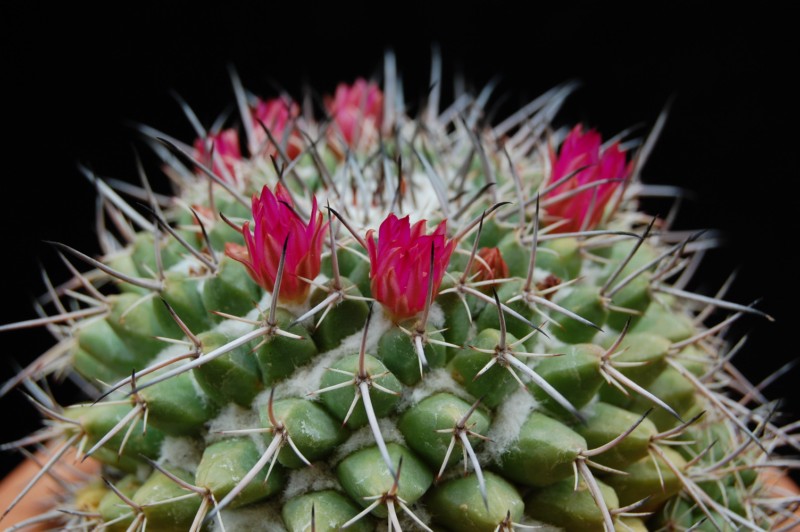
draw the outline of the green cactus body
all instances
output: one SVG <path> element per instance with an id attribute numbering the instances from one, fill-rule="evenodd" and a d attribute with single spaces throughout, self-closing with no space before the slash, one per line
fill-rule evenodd
<path id="1" fill-rule="evenodd" d="M 566 88 L 555 89 L 543 110 L 515 117 L 493 129 L 482 126 L 483 102 L 473 99 L 454 117 L 429 108 L 418 118 L 407 117 L 373 84 L 360 80 L 326 109 L 330 122 L 317 122 L 287 98 L 264 101 L 239 93 L 245 136 L 232 127 L 202 139 L 218 146 L 213 156 L 195 144 L 196 174 L 176 183 L 178 197 L 162 210 L 167 232 L 150 225 L 146 216 L 134 217 L 129 242 L 100 261 L 105 265 L 73 283 L 72 314 L 59 325 L 61 359 L 32 369 L 34 377 L 74 370 L 97 392 L 96 400 L 62 409 L 39 388 L 31 395 L 49 421 L 40 440 L 64 441 L 102 462 L 109 485 L 89 483 L 74 496 L 90 509 L 79 515 L 70 499 L 58 503 L 73 527 L 105 525 L 108 530 L 218 530 L 227 518 L 239 523 L 268 521 L 287 531 L 373 530 L 383 522 L 391 530 L 507 531 L 537 523 L 575 531 L 682 529 L 702 525 L 759 530 L 778 524 L 789 503 L 770 499 L 754 471 L 771 460 L 761 451 L 792 442 L 761 409 L 751 413 L 722 386 L 733 378 L 712 324 L 695 319 L 708 302 L 670 284 L 669 268 L 681 266 L 693 247 L 671 247 L 676 238 L 663 223 L 652 233 L 636 210 L 637 173 L 617 141 L 601 148 L 600 134 L 580 128 L 541 137 Z M 231 155 L 230 142 L 250 143 L 253 158 Z M 759 312 L 720 300 L 710 302 L 732 312 Z M 285 120 L 258 114 L 271 106 L 289 115 Z M 541 159 L 548 145 L 554 149 L 551 162 Z"/>
<path id="2" fill-rule="evenodd" d="M 257 446 L 248 438 L 232 438 L 217 442 L 206 447 L 197 469 L 196 480 L 197 486 L 209 489 L 216 499 L 221 500 L 225 497 L 257 462 L 260 456 Z M 267 470 L 262 470 L 232 502 L 231 507 L 242 506 L 262 500 L 280 491 L 283 485 L 285 476 L 280 465 L 276 467 L 267 479 Z"/>

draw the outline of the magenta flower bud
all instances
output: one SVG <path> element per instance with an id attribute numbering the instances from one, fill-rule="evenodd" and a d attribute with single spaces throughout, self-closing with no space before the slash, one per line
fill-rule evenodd
<path id="1" fill-rule="evenodd" d="M 375 138 L 381 126 L 383 107 L 383 94 L 376 83 L 359 78 L 350 86 L 343 83 L 338 85 L 333 99 L 327 98 L 326 103 L 327 111 L 332 117 L 347 144 L 353 149 L 363 142 L 369 142 Z"/>
<path id="2" fill-rule="evenodd" d="M 414 316 L 425 308 L 430 275 L 431 245 L 433 244 L 434 261 L 433 276 L 433 297 L 437 294 L 456 242 L 446 238 L 446 220 L 441 222 L 430 235 L 426 235 L 426 220 L 422 220 L 410 227 L 409 216 L 399 219 L 392 213 L 382 223 L 378 232 L 377 245 L 373 236 L 374 230 L 368 231 L 366 238 L 371 267 L 370 272 L 372 296 L 381 304 L 395 322 Z"/>
<path id="3" fill-rule="evenodd" d="M 263 127 L 268 128 L 273 138 L 279 143 L 283 141 L 287 127 L 293 127 L 292 123 L 301 114 L 297 103 L 287 98 L 274 98 L 269 100 L 259 100 L 252 111 L 253 117 L 253 129 L 258 146 L 266 147 L 267 154 L 276 150 L 271 144 Z M 287 156 L 292 160 L 302 152 L 302 141 L 298 132 L 294 130 L 290 132 L 286 152 Z"/>
<path id="4" fill-rule="evenodd" d="M 242 160 L 238 132 L 234 129 L 225 129 L 217 133 L 209 133 L 206 138 L 197 138 L 193 144 L 195 158 L 201 163 L 210 167 L 219 176 L 224 178 L 236 176 L 235 165 Z"/>
<path id="5" fill-rule="evenodd" d="M 569 232 L 593 229 L 601 222 L 607 204 L 617 189 L 629 177 L 631 165 L 627 164 L 625 151 L 621 151 L 617 141 L 603 151 L 601 135 L 592 129 L 584 133 L 580 123 L 572 129 L 563 142 L 557 155 L 551 150 L 550 154 L 552 170 L 549 183 L 554 183 L 577 170 L 575 175 L 546 194 L 543 199 L 554 198 L 567 194 L 571 191 L 592 183 L 599 183 L 546 206 L 546 213 L 557 221 L 566 220 L 557 227 L 557 232 Z"/>
<path id="6" fill-rule="evenodd" d="M 274 195 L 265 185 L 260 197 L 252 196 L 252 207 L 254 226 L 251 234 L 249 221 L 243 225 L 242 230 L 246 246 L 227 242 L 225 250 L 227 255 L 245 265 L 253 279 L 267 291 L 273 292 L 283 247 L 288 238 L 284 272 L 279 294 L 279 301 L 300 302 L 306 298 L 310 285 L 301 278 L 312 280 L 319 274 L 324 233 L 328 224 L 323 222 L 323 214 L 318 211 L 316 199 L 312 200 L 310 220 L 306 223 L 293 209 L 294 204 L 290 194 L 282 185 L 277 184 Z"/>

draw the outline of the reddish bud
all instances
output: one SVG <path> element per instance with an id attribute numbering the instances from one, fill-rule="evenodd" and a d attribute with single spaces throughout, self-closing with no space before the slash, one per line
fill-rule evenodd
<path id="1" fill-rule="evenodd" d="M 431 273 L 431 245 L 433 244 L 434 263 L 433 274 L 433 297 L 437 294 L 456 242 L 446 238 L 446 221 L 442 221 L 430 235 L 426 235 L 426 220 L 422 220 L 410 227 L 409 216 L 399 219 L 391 213 L 382 223 L 378 232 L 377 245 L 374 239 L 374 229 L 367 232 L 366 240 L 371 266 L 370 275 L 372 296 L 380 302 L 395 322 L 414 316 L 425 308 L 428 286 Z"/>
<path id="2" fill-rule="evenodd" d="M 254 226 L 251 234 L 249 221 L 244 224 L 242 230 L 246 246 L 230 243 L 226 244 L 225 252 L 229 256 L 245 265 L 253 279 L 266 290 L 273 292 L 283 246 L 288 236 L 288 243 L 283 276 L 279 296 L 280 301 L 300 302 L 304 300 L 309 290 L 309 284 L 299 278 L 313 279 L 320 273 L 323 236 L 328 223 L 323 223 L 323 214 L 317 210 L 316 198 L 312 199 L 312 209 L 309 223 L 305 222 L 293 209 L 294 204 L 289 193 L 282 185 L 277 184 L 274 195 L 265 185 L 260 197 L 253 195 L 252 204 Z"/>
<path id="3" fill-rule="evenodd" d="M 257 145 L 269 153 L 275 154 L 275 147 L 270 143 L 267 135 L 263 128 L 266 127 L 277 143 L 283 143 L 287 131 L 287 127 L 291 127 L 293 122 L 300 114 L 299 106 L 292 100 L 285 98 L 275 98 L 265 101 L 259 99 L 252 111 L 253 117 L 253 128 Z M 292 160 L 302 152 L 302 140 L 297 131 L 291 130 L 286 146 L 286 155 Z"/>
<path id="4" fill-rule="evenodd" d="M 508 278 L 509 274 L 508 266 L 504 260 L 499 249 L 495 247 L 490 248 L 484 247 L 478 251 L 476 259 L 473 263 L 471 273 L 474 281 L 483 281 Z"/>
<path id="5" fill-rule="evenodd" d="M 225 179 L 235 179 L 236 175 L 235 166 L 242 160 L 238 132 L 234 129 L 225 129 L 217 133 L 211 133 L 205 138 L 197 138 L 193 145 L 195 158 L 204 165 L 211 167 L 214 173 Z"/>
<path id="6" fill-rule="evenodd" d="M 351 85 L 339 84 L 333 98 L 327 98 L 325 103 L 328 112 L 332 117 L 347 144 L 354 148 L 364 142 L 369 143 L 375 138 L 381 126 L 383 106 L 383 95 L 376 83 L 359 78 Z"/>
<path id="7" fill-rule="evenodd" d="M 550 154 L 552 169 L 549 183 L 554 183 L 577 170 L 575 175 L 545 195 L 544 199 L 553 198 L 585 185 L 598 182 L 598 185 L 546 206 L 546 211 L 551 217 L 568 221 L 558 226 L 557 232 L 569 232 L 595 228 L 602 219 L 606 205 L 622 182 L 627 178 L 630 172 L 630 166 L 626 162 L 626 156 L 616 142 L 603 151 L 601 147 L 602 140 L 600 134 L 593 129 L 584 133 L 580 123 L 572 129 L 563 142 L 557 155 L 551 150 Z"/>

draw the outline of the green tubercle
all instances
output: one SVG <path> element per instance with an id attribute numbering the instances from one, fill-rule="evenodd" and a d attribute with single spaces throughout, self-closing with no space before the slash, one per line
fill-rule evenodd
<path id="1" fill-rule="evenodd" d="M 354 452 L 337 466 L 337 475 L 342 485 L 351 498 L 366 508 L 372 501 L 365 499 L 390 493 L 395 489 L 395 479 L 384 462 L 378 447 L 370 447 Z M 397 444 L 389 443 L 387 448 L 396 471 L 402 458 L 402 465 L 396 487 L 396 496 L 404 500 L 406 504 L 411 505 L 424 495 L 433 482 L 433 475 L 421 460 L 409 450 Z M 378 504 L 372 513 L 378 517 L 388 516 L 385 504 Z"/>

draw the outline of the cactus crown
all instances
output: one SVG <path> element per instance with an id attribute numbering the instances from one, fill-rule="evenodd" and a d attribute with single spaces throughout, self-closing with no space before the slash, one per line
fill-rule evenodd
<path id="1" fill-rule="evenodd" d="M 189 145 L 143 128 L 177 190 L 175 197 L 155 196 L 142 169 L 140 186 L 125 189 L 148 206 L 140 210 L 99 176 L 91 176 L 100 192 L 102 257 L 94 259 L 64 244 L 56 244 L 74 278 L 47 293 L 54 312 L 34 322 L 56 332 L 60 342 L 3 389 L 22 384 L 47 421 L 41 432 L 6 447 L 51 442 L 49 470 L 71 447 L 103 464 L 103 477 L 77 486 L 59 507 L 70 526 L 103 526 L 112 530 L 165 529 L 370 530 L 374 529 L 525 530 L 539 524 L 573 530 L 761 530 L 784 523 L 794 499 L 778 496 L 758 475 L 760 468 L 789 464 L 773 456 L 776 448 L 798 445 L 798 437 L 772 419 L 773 408 L 728 362 L 736 350 L 722 338 L 727 325 L 748 313 L 769 317 L 755 308 L 684 290 L 701 252 L 715 244 L 706 234 L 672 232 L 668 221 L 639 213 L 637 200 L 651 192 L 638 178 L 648 151 L 577 125 L 569 131 L 554 130 L 550 123 L 574 85 L 558 86 L 494 126 L 483 121 L 489 93 L 458 95 L 449 108 L 439 109 L 438 83 L 420 116 L 408 117 L 390 57 L 383 88 L 364 80 L 338 86 L 320 120 L 287 96 L 265 101 L 246 92 L 234 76 L 240 126 L 206 131 Z M 62 408 L 36 382 L 64 371 L 75 371 L 96 394 L 85 403 Z M 644 143 L 649 147 L 658 135 L 658 125 Z"/>

